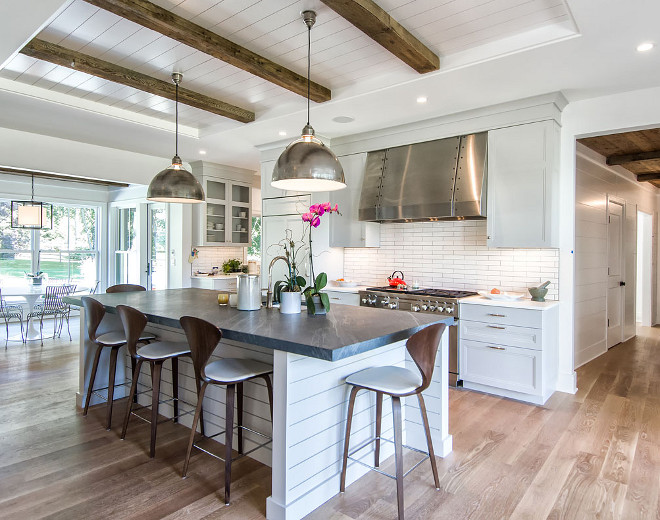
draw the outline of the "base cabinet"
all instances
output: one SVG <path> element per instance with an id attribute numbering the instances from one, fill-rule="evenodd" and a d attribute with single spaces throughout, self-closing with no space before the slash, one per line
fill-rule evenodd
<path id="1" fill-rule="evenodd" d="M 337 304 L 359 306 L 359 294 L 339 291 L 334 291 L 330 290 L 323 290 L 328 294 L 330 301 L 331 305 Z"/>
<path id="2" fill-rule="evenodd" d="M 216 278 L 210 277 L 206 278 L 194 277 L 191 280 L 191 287 L 221 291 L 236 292 L 237 288 L 237 277 L 230 277 Z"/>
<path id="3" fill-rule="evenodd" d="M 461 318 L 459 322 L 460 376 L 463 381 L 464 388 L 473 389 L 537 404 L 544 404 L 556 388 L 558 365 L 557 331 L 558 327 L 558 305 L 534 309 L 522 309 L 491 305 L 461 304 Z"/>

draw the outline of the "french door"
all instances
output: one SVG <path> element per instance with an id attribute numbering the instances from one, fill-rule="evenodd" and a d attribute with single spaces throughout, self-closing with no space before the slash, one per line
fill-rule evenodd
<path id="1" fill-rule="evenodd" d="M 168 248 L 167 239 L 168 235 L 167 231 L 168 221 L 167 217 L 168 213 L 166 204 L 158 203 L 152 203 L 148 205 L 148 234 L 146 268 L 146 285 L 148 290 L 166 289 L 168 285 Z"/>

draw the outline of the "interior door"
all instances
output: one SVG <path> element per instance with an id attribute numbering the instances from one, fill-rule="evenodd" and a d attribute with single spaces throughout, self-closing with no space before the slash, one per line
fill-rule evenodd
<path id="1" fill-rule="evenodd" d="M 608 199 L 608 217 L 607 226 L 608 248 L 608 277 L 607 300 L 607 344 L 608 348 L 618 344 L 622 341 L 623 325 L 624 278 L 623 261 L 623 226 L 624 212 L 623 205 Z"/>
<path id="2" fill-rule="evenodd" d="M 147 280 L 147 289 L 151 290 L 166 289 L 168 285 L 167 230 L 167 208 L 165 204 L 158 203 L 156 204 L 149 204 L 148 215 L 148 255 L 146 268 Z"/>

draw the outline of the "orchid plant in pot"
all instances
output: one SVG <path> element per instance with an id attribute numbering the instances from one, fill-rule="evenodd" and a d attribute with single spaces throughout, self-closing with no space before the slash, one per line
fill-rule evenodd
<path id="1" fill-rule="evenodd" d="M 291 314 L 300 313 L 301 309 L 301 299 L 302 289 L 306 283 L 305 278 L 299 274 L 298 264 L 298 258 L 302 253 L 305 248 L 304 244 L 298 244 L 290 237 L 290 231 L 287 230 L 287 237 L 277 244 L 283 249 L 283 254 L 280 258 L 286 261 L 288 269 L 288 273 L 284 275 L 285 280 L 280 280 L 275 283 L 273 290 L 274 300 L 280 302 L 280 313 Z"/>
<path id="2" fill-rule="evenodd" d="M 312 229 L 320 226 L 321 218 L 324 214 L 339 213 L 337 204 L 333 205 L 329 202 L 311 205 L 308 212 L 302 214 L 302 220 L 309 224 L 309 256 L 311 280 L 311 285 L 306 288 L 303 292 L 307 302 L 307 310 L 309 314 L 326 314 L 330 308 L 329 298 L 327 294 L 320 291 L 327 285 L 327 274 L 323 272 L 316 277 L 314 273 L 312 243 Z"/>

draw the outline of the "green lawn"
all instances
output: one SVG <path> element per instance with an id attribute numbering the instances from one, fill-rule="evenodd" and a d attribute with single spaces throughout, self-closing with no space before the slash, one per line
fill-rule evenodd
<path id="1" fill-rule="evenodd" d="M 0 277 L 17 278 L 23 277 L 25 272 L 31 272 L 31 263 L 29 259 L 0 259 Z M 66 262 L 46 261 L 42 261 L 39 268 L 48 275 L 49 279 L 69 279 L 69 264 Z M 77 261 L 71 260 L 71 278 L 81 278 L 82 274 L 81 265 L 83 261 Z"/>

